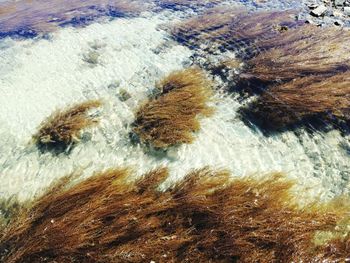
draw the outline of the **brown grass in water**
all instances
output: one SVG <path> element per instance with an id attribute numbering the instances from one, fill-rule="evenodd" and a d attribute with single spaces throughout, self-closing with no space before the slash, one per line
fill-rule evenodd
<path id="1" fill-rule="evenodd" d="M 180 9 L 184 7 L 189 8 L 205 7 L 210 5 L 210 6 L 219 4 L 225 1 L 226 0 L 194 0 L 196 1 L 190 0 L 159 0 L 155 2 L 159 5 L 159 6 L 163 8 Z"/>
<path id="2" fill-rule="evenodd" d="M 348 262 L 350 259 L 350 235 L 349 233 L 344 237 L 339 237 L 330 241 L 322 248 L 318 248 L 317 258 L 320 258 L 319 262 L 323 261 L 324 262 Z"/>
<path id="3" fill-rule="evenodd" d="M 0 201 L 0 233 L 2 232 L 5 227 L 6 227 L 10 220 L 12 220 L 18 216 L 23 209 L 25 209 L 26 204 L 20 202 L 14 198 L 11 198 L 7 199 L 1 198 Z"/>
<path id="4" fill-rule="evenodd" d="M 227 50 L 232 50 L 241 49 L 245 52 L 260 52 L 255 45 L 260 40 L 270 39 L 272 36 L 279 35 L 285 29 L 293 28 L 301 24 L 294 19 L 295 11 L 271 12 L 260 12 L 250 13 L 246 10 L 240 7 L 227 8 L 226 6 L 221 8 L 214 8 L 210 9 L 204 14 L 179 23 L 171 29 L 171 32 L 178 41 L 192 47 L 199 47 L 202 43 L 211 45 L 215 44 Z M 237 54 L 245 56 L 248 54 Z"/>
<path id="5" fill-rule="evenodd" d="M 321 79 L 316 76 L 300 78 L 282 85 L 273 87 L 266 91 L 249 107 L 248 112 L 254 115 L 256 119 L 262 122 L 262 126 L 274 128 L 281 128 L 315 117 L 319 117 L 326 122 L 332 122 L 334 119 L 346 121 L 350 121 L 350 72 L 346 72 L 329 78 Z"/>
<path id="6" fill-rule="evenodd" d="M 213 110 L 208 104 L 212 95 L 211 83 L 206 77 L 203 72 L 198 69 L 192 68 L 172 73 L 157 85 L 160 92 L 159 96 L 147 102 L 139 108 L 136 114 L 136 119 L 134 123 L 133 132 L 137 134 L 142 142 L 153 146 L 157 148 L 162 148 L 177 145 L 183 143 L 190 143 L 194 140 L 193 133 L 199 131 L 200 127 L 199 116 L 209 116 Z"/>
<path id="7" fill-rule="evenodd" d="M 39 130 L 33 137 L 36 144 L 40 147 L 57 148 L 55 147 L 63 146 L 64 149 L 72 144 L 79 141 L 80 134 L 82 130 L 96 124 L 98 121 L 96 118 L 88 116 L 88 111 L 95 109 L 101 106 L 102 102 L 98 100 L 92 100 L 77 104 L 65 110 L 55 112 L 43 122 L 39 128 Z"/>
<path id="8" fill-rule="evenodd" d="M 67 0 L 50 0 L 52 1 L 40 0 L 31 1 L 25 0 L 21 0 L 14 3 L 11 0 L 0 4 L 0 33 L 8 34 L 17 33 L 24 30 L 29 30 L 36 33 L 48 33 L 57 29 L 57 27 L 66 23 L 73 22 L 84 24 L 88 23 L 101 16 L 111 16 L 119 14 L 119 15 L 138 14 L 142 11 L 147 9 L 147 6 L 144 1 L 124 0 L 85 0 L 83 1 L 79 0 L 75 1 Z"/>
<path id="9" fill-rule="evenodd" d="M 287 81 L 300 77 L 315 75 L 331 76 L 337 73 L 350 70 L 350 59 L 348 55 L 350 51 L 350 31 L 339 29 L 334 27 L 326 28 L 320 28 L 313 26 L 303 26 L 276 36 L 268 40 L 264 40 L 258 43 L 260 50 L 268 50 L 263 52 L 248 62 L 248 69 L 244 78 L 253 79 L 257 79 L 264 82 Z"/>
<path id="10" fill-rule="evenodd" d="M 206 169 L 196 170 L 188 174 L 184 180 L 165 192 L 159 192 L 156 187 L 168 177 L 168 170 L 163 168 L 152 171 L 133 183 L 126 183 L 130 172 L 124 169 L 116 169 L 96 174 L 92 177 L 73 186 L 68 185 L 68 176 L 62 180 L 46 194 L 34 202 L 33 206 L 8 226 L 0 237 L 0 247 L 1 263 L 54 262 L 152 262 L 261 262 L 308 262 L 325 250 L 321 247 L 315 247 L 312 242 L 315 231 L 324 231 L 333 230 L 337 222 L 344 212 L 342 209 L 332 209 L 326 205 L 310 205 L 301 209 L 296 205 L 290 192 L 293 183 L 286 181 L 281 174 L 266 175 L 262 180 L 254 177 L 231 179 L 229 172 Z M 342 246 L 338 245 L 340 252 L 346 254 Z"/>

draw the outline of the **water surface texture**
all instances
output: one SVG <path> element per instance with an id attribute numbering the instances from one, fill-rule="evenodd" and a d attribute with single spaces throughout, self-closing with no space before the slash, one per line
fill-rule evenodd
<path id="1" fill-rule="evenodd" d="M 31 199 L 60 177 L 78 170 L 86 177 L 97 171 L 118 166 L 133 167 L 138 174 L 142 174 L 156 167 L 167 166 L 171 169 L 169 183 L 180 179 L 192 169 L 207 166 L 230 169 L 234 176 L 261 175 L 279 170 L 297 181 L 296 187 L 301 196 L 327 199 L 348 193 L 350 170 L 349 137 L 340 129 L 316 129 L 312 132 L 303 126 L 270 134 L 266 134 L 252 123 L 243 119 L 239 113 L 241 107 L 254 97 L 246 98 L 238 92 L 232 92 L 233 81 L 215 72 L 211 66 L 221 60 L 233 60 L 237 57 L 242 58 L 242 49 L 236 50 L 215 49 L 195 48 L 174 37 L 169 29 L 187 19 L 201 15 L 213 8 L 220 10 L 244 10 L 258 12 L 293 9 L 297 13 L 301 6 L 301 1 L 94 1 L 52 1 L 36 0 L 0 1 L 0 198 L 18 197 L 21 201 Z M 137 109 L 154 91 L 156 82 L 175 70 L 187 68 L 194 65 L 200 66 L 215 83 L 214 99 L 211 103 L 215 110 L 211 117 L 201 119 L 201 128 L 192 144 L 184 144 L 161 151 L 155 151 L 130 139 L 131 126 Z M 69 153 L 53 154 L 49 152 L 40 152 L 31 139 L 41 122 L 54 111 L 90 99 L 102 99 L 105 106 L 93 113 L 101 119 L 100 124 L 84 132 L 81 141 Z M 130 98 L 126 100 L 120 98 L 120 91 L 129 93 Z M 237 43 L 239 48 L 248 43 Z M 239 74 L 234 66 L 231 71 Z"/>

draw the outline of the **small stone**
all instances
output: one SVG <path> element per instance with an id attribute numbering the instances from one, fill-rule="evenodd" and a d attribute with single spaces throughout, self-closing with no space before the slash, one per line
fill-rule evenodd
<path id="1" fill-rule="evenodd" d="M 329 25 L 333 24 L 334 22 L 335 21 L 331 18 L 326 16 L 326 18 L 325 16 L 323 20 L 324 24 Z"/>
<path id="2" fill-rule="evenodd" d="M 324 15 L 327 10 L 327 7 L 324 5 L 319 5 L 318 7 L 311 11 L 311 14 L 318 17 Z"/>
<path id="3" fill-rule="evenodd" d="M 337 10 L 334 10 L 332 14 L 334 17 L 340 17 L 338 18 L 344 17 L 344 14 L 341 12 Z"/>
<path id="4" fill-rule="evenodd" d="M 316 25 L 317 24 L 310 15 L 305 21 L 306 24 Z"/>
<path id="5" fill-rule="evenodd" d="M 310 4 L 307 6 L 311 9 L 314 9 L 318 7 L 318 5 L 313 3 L 314 4 Z"/>
<path id="6" fill-rule="evenodd" d="M 343 6 L 345 2 L 345 0 L 335 0 L 334 2 L 335 6 Z"/>
<path id="7" fill-rule="evenodd" d="M 108 89 L 115 89 L 119 87 L 120 86 L 120 82 L 119 81 L 115 81 L 114 83 L 108 85 Z"/>
<path id="8" fill-rule="evenodd" d="M 157 47 L 151 51 L 153 51 L 153 53 L 157 54 L 157 55 L 161 53 L 162 49 L 159 47 Z"/>
<path id="9" fill-rule="evenodd" d="M 91 64 L 92 65 L 97 65 L 99 61 L 98 62 L 100 55 L 98 52 L 94 51 L 89 51 L 88 53 L 83 56 L 83 60 L 87 63 Z"/>
<path id="10" fill-rule="evenodd" d="M 344 22 L 343 22 L 340 20 L 335 20 L 334 23 L 336 26 L 344 26 Z"/>
<path id="11" fill-rule="evenodd" d="M 91 140 L 92 138 L 92 133 L 90 132 L 84 132 L 81 136 L 81 141 L 83 142 L 87 142 Z"/>
<path id="12" fill-rule="evenodd" d="M 348 16 L 350 16 L 350 7 L 344 7 L 344 13 Z"/>
<path id="13" fill-rule="evenodd" d="M 120 89 L 119 94 L 118 92 L 118 97 L 122 102 L 126 101 L 131 98 L 131 97 L 130 93 L 125 90 L 126 89 Z"/>

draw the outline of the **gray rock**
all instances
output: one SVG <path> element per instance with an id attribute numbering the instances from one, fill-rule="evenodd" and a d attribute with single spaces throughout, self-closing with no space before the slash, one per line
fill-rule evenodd
<path id="1" fill-rule="evenodd" d="M 340 20 L 335 20 L 334 23 L 335 25 L 340 26 L 344 26 L 344 22 Z"/>
<path id="2" fill-rule="evenodd" d="M 87 142 L 91 140 L 92 138 L 92 133 L 90 132 L 84 132 L 81 136 L 81 138 L 80 138 L 82 142 Z"/>
<path id="3" fill-rule="evenodd" d="M 324 5 L 319 5 L 318 7 L 311 11 L 311 14 L 318 17 L 324 15 L 327 10 L 327 7 Z"/>
<path id="4" fill-rule="evenodd" d="M 310 9 L 314 9 L 318 7 L 320 5 L 313 3 L 307 5 Z"/>
<path id="5" fill-rule="evenodd" d="M 341 11 L 335 10 L 332 12 L 332 15 L 335 17 L 341 18 L 345 16 L 344 15 Z"/>
<path id="6" fill-rule="evenodd" d="M 344 13 L 348 16 L 350 16 L 350 7 L 344 7 Z"/>
<path id="7" fill-rule="evenodd" d="M 336 6 L 343 6 L 345 2 L 345 0 L 334 0 L 335 7 Z"/>
<path id="8" fill-rule="evenodd" d="M 307 24 L 318 25 L 319 25 L 319 22 L 314 20 L 316 19 L 312 16 L 311 15 L 307 15 L 305 19 L 305 21 Z"/>
<path id="9" fill-rule="evenodd" d="M 115 81 L 115 82 L 108 85 L 108 89 L 115 89 L 119 87 L 121 83 L 119 82 L 121 81 Z"/>

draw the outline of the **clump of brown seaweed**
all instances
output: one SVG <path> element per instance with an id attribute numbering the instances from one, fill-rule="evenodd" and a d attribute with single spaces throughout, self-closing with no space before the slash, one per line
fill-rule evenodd
<path id="1" fill-rule="evenodd" d="M 315 128 L 334 127 L 335 123 L 343 131 L 343 123 L 349 121 L 349 112 L 350 102 L 348 94 L 349 88 L 350 59 L 347 55 L 350 51 L 350 31 L 336 28 L 320 28 L 310 25 L 306 25 L 285 32 L 268 39 L 261 39 L 256 45 L 264 51 L 247 61 L 239 80 L 231 89 L 250 94 L 260 94 L 259 98 L 242 110 L 243 116 L 264 128 L 278 130 L 291 127 L 295 124 L 312 124 Z"/>
<path id="2" fill-rule="evenodd" d="M 168 177 L 168 169 L 161 168 L 145 174 L 142 178 L 130 183 L 130 171 L 126 169 L 113 169 L 98 173 L 87 179 L 71 186 L 69 182 L 69 177 L 65 177 L 49 191 L 33 203 L 32 207 L 25 211 L 6 228 L 0 236 L 0 258 L 3 263 L 56 262 L 227 262 L 310 262 L 315 259 L 324 258 L 342 259 L 349 254 L 347 248 L 348 241 L 334 240 L 325 246 L 313 244 L 313 238 L 316 231 L 333 231 L 346 209 L 325 204 L 311 204 L 301 208 L 295 202 L 290 190 L 293 184 L 280 174 L 271 174 L 259 179 L 256 177 L 232 178 L 229 172 L 222 170 L 215 171 L 208 168 L 192 171 L 180 182 L 166 191 L 157 191 L 158 186 Z M 329 254 L 329 250 L 337 248 L 337 254 Z"/>
<path id="3" fill-rule="evenodd" d="M 350 71 L 327 78 L 321 78 L 314 76 L 299 78 L 281 85 L 275 86 L 267 90 L 257 98 L 257 100 L 250 104 L 246 113 L 252 115 L 254 119 L 259 121 L 261 126 L 276 129 L 286 128 L 291 125 L 302 123 L 306 120 L 310 120 L 316 117 L 327 123 L 334 123 L 335 120 L 339 121 L 350 122 Z"/>
<path id="4" fill-rule="evenodd" d="M 2 198 L 0 200 L 0 232 L 6 227 L 9 222 L 18 216 L 21 210 L 22 212 L 25 207 L 25 204 L 20 203 L 16 198 L 13 197 L 8 199 Z"/>
<path id="5" fill-rule="evenodd" d="M 162 8 L 168 8 L 174 10 L 180 10 L 184 8 L 190 8 L 195 9 L 199 7 L 205 7 L 214 6 L 221 3 L 225 1 L 226 0 L 195 0 L 197 1 L 189 0 L 155 0 L 156 4 Z"/>
<path id="6" fill-rule="evenodd" d="M 350 255 L 350 235 L 349 233 L 344 237 L 338 237 L 327 242 L 324 248 L 320 249 L 319 247 L 318 250 L 317 257 L 323 260 L 322 262 L 345 262 L 349 261 Z M 322 261 L 320 259 L 319 262 L 321 262 Z"/>
<path id="7" fill-rule="evenodd" d="M 93 126 L 98 122 L 97 118 L 88 115 L 88 112 L 101 106 L 102 102 L 98 100 L 92 100 L 77 104 L 67 109 L 56 111 L 50 116 L 40 125 L 39 130 L 33 137 L 34 141 L 40 149 L 47 150 L 65 150 L 73 144 L 79 141 L 80 134 L 83 129 Z"/>
<path id="8" fill-rule="evenodd" d="M 163 148 L 184 143 L 190 143 L 194 140 L 193 133 L 200 129 L 199 116 L 209 116 L 213 111 L 212 107 L 208 106 L 208 102 L 211 100 L 212 92 L 212 84 L 201 70 L 194 68 L 174 72 L 164 79 L 157 85 L 160 95 L 155 98 L 150 100 L 141 106 L 136 113 L 136 118 L 133 124 L 133 131 L 140 138 L 141 142 L 152 145 L 157 148 Z"/>
<path id="9" fill-rule="evenodd" d="M 204 14 L 179 23 L 174 27 L 171 28 L 171 32 L 176 40 L 191 47 L 200 47 L 203 43 L 209 47 L 215 45 L 218 49 L 241 51 L 237 55 L 243 57 L 249 57 L 253 54 L 259 53 L 261 49 L 256 45 L 262 40 L 269 39 L 274 36 L 278 35 L 289 29 L 299 26 L 301 23 L 295 20 L 295 11 L 285 11 L 281 12 L 275 11 L 268 11 L 251 13 L 240 7 L 229 8 L 225 7 L 219 7 L 210 9 Z"/>
<path id="10" fill-rule="evenodd" d="M 296 78 L 314 75 L 321 75 L 325 77 L 350 70 L 350 57 L 347 55 L 350 51 L 350 31 L 336 28 L 318 28 L 314 26 L 303 26 L 286 32 L 267 40 L 261 40 L 258 44 L 260 50 L 265 50 L 247 62 L 247 68 L 245 78 L 258 80 L 262 82 L 274 82 L 289 81 Z"/>
<path id="11" fill-rule="evenodd" d="M 79 25 L 85 25 L 90 23 L 98 18 L 103 16 L 118 17 L 130 15 L 138 15 L 140 12 L 148 9 L 147 1 L 143 1 L 135 0 L 131 1 L 127 0 L 98 0 L 72 1 L 68 0 L 52 1 L 38 0 L 34 1 L 20 0 L 15 2 L 7 1 L 0 3 L 0 38 L 8 36 L 23 37 L 32 37 L 41 34 L 49 33 L 55 30 L 60 26 L 63 26 L 68 24 L 76 26 Z"/>

